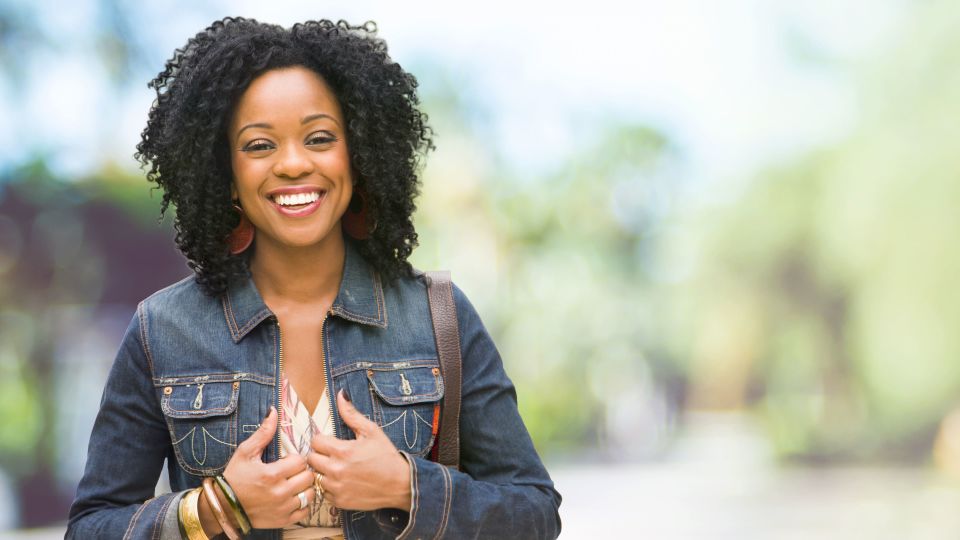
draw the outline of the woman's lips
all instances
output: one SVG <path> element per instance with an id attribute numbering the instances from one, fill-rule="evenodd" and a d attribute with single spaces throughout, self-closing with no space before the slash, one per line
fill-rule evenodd
<path id="1" fill-rule="evenodd" d="M 278 203 L 274 198 L 270 198 L 271 205 L 282 215 L 289 217 L 305 217 L 315 212 L 322 204 L 325 199 L 326 191 L 321 191 L 318 198 L 314 201 L 305 204 L 284 206 Z"/>

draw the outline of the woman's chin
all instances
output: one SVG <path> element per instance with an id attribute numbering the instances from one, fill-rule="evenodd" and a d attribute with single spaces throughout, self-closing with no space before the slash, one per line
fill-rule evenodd
<path id="1" fill-rule="evenodd" d="M 322 248 L 338 241 L 342 241 L 342 237 L 339 229 L 330 231 L 327 235 L 304 235 L 290 236 L 278 238 L 274 241 L 264 242 L 272 245 L 275 249 L 282 250 L 309 250 Z"/>

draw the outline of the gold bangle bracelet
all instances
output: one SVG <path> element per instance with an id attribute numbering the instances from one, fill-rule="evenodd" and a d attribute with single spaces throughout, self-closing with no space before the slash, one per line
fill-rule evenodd
<path id="1" fill-rule="evenodd" d="M 198 506 L 200 494 L 203 488 L 195 488 L 187 493 L 181 500 L 179 508 L 179 516 L 188 540 L 210 540 L 204 531 L 200 520 Z"/>

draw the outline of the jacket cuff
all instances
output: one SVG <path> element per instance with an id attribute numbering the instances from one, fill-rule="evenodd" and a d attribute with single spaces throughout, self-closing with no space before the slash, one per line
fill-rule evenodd
<path id="1" fill-rule="evenodd" d="M 410 463 L 411 471 L 411 504 L 408 523 L 402 532 L 397 536 L 397 540 L 405 540 L 411 538 L 442 538 L 449 520 L 451 509 L 453 485 L 449 469 L 445 466 L 417 457 L 412 456 L 406 452 L 399 451 Z M 428 494 L 423 501 L 430 500 L 431 504 L 421 506 L 420 492 Z M 438 499 L 432 495 L 440 493 L 439 504 L 434 504 Z"/>
<path id="2" fill-rule="evenodd" d="M 179 504 L 183 496 L 190 490 L 174 493 L 170 503 L 162 520 L 160 531 L 159 540 L 184 540 L 181 535 L 179 524 Z"/>
<path id="3" fill-rule="evenodd" d="M 145 501 L 136 512 L 131 519 L 124 535 L 123 539 L 155 538 L 158 532 L 163 531 L 166 518 L 171 507 L 176 510 L 177 506 L 171 503 L 178 502 L 182 493 L 168 493 Z M 179 530 L 177 535 L 169 538 L 179 538 Z"/>

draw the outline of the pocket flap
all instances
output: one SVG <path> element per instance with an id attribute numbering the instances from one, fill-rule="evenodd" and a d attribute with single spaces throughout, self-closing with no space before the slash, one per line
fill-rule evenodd
<path id="1" fill-rule="evenodd" d="M 164 414 L 172 418 L 200 418 L 221 416 L 231 414 L 236 410 L 239 390 L 239 382 L 208 382 L 183 385 L 164 386 L 162 390 L 161 408 Z"/>
<path id="2" fill-rule="evenodd" d="M 390 405 L 399 406 L 415 403 L 438 401 L 444 394 L 444 388 L 438 367 L 410 367 L 406 368 L 383 370 L 371 369 L 367 371 L 367 376 L 371 386 L 378 396 Z"/>

